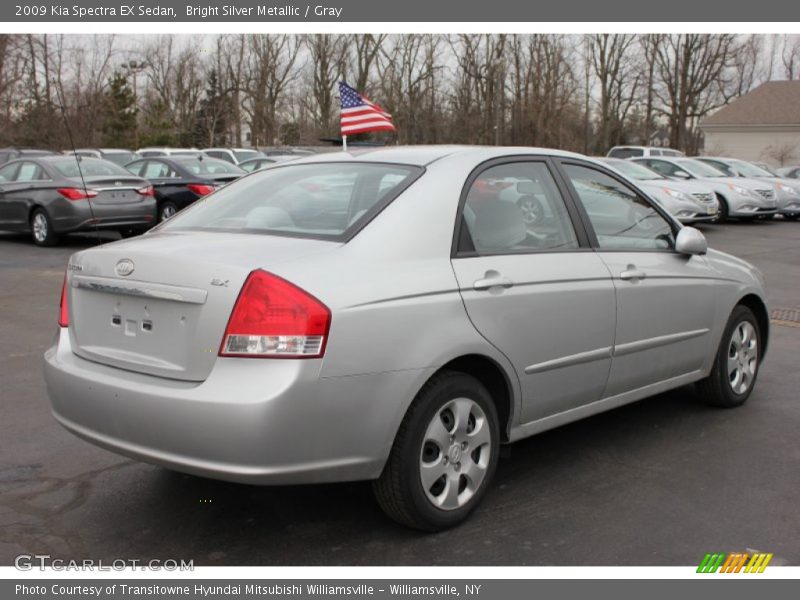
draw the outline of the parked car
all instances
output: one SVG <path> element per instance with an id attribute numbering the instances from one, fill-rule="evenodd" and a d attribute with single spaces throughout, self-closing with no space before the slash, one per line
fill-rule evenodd
<path id="1" fill-rule="evenodd" d="M 136 154 L 144 158 L 166 156 L 201 156 L 203 152 L 195 148 L 181 148 L 159 147 L 148 147 L 146 148 L 142 148 L 136 151 Z"/>
<path id="2" fill-rule="evenodd" d="M 791 179 L 800 179 L 800 166 L 791 166 L 787 167 L 782 167 L 777 169 L 776 171 L 780 176 Z"/>
<path id="3" fill-rule="evenodd" d="M 42 246 L 56 245 L 63 234 L 99 229 L 119 231 L 127 236 L 143 232 L 154 225 L 156 213 L 153 187 L 142 178 L 133 176 L 123 168 L 105 160 L 52 155 L 14 160 L 0 167 L 0 230 L 31 232 L 35 244 Z"/>
<path id="4" fill-rule="evenodd" d="M 719 206 L 715 193 L 710 187 L 696 182 L 688 181 L 678 181 L 668 178 L 653 170 L 629 160 L 610 158 L 600 158 L 599 160 L 618 171 L 635 182 L 639 187 L 668 210 L 675 218 L 684 223 L 715 220 L 718 216 Z"/>
<path id="5" fill-rule="evenodd" d="M 670 148 L 646 146 L 615 146 L 607 153 L 607 157 L 625 159 L 635 157 L 653 157 L 651 156 L 681 157 L 685 155 L 681 152 Z"/>
<path id="6" fill-rule="evenodd" d="M 92 158 L 99 158 L 107 160 L 123 167 L 128 163 L 139 158 L 138 154 L 132 151 L 123 149 L 101 148 L 84 148 L 82 149 L 64 151 L 64 154 L 70 155 L 74 155 Z"/>
<path id="7" fill-rule="evenodd" d="M 23 147 L 9 147 L 0 149 L 0 165 L 19 158 L 32 158 L 36 157 L 57 155 L 57 153 L 49 150 Z"/>
<path id="8" fill-rule="evenodd" d="M 688 158 L 636 158 L 631 160 L 644 165 L 668 177 L 679 180 L 694 180 L 713 189 L 719 202 L 719 221 L 724 222 L 731 217 L 747 220 L 776 213 L 777 209 L 776 191 L 773 185 L 747 178 L 730 177 L 718 169 L 699 160 Z"/>
<path id="9" fill-rule="evenodd" d="M 300 158 L 300 156 L 292 155 L 275 155 L 267 157 L 261 157 L 245 160 L 238 164 L 239 168 L 240 168 L 247 172 L 251 172 L 259 170 L 284 161 L 293 160 Z"/>
<path id="10" fill-rule="evenodd" d="M 759 180 L 771 184 L 775 187 L 778 206 L 777 214 L 782 214 L 787 220 L 796 220 L 800 215 L 800 182 L 779 176 L 767 169 L 746 161 L 721 157 L 698 157 L 699 160 L 719 169 L 727 175 L 734 177 L 744 177 L 754 180 Z"/>
<path id="11" fill-rule="evenodd" d="M 265 156 L 293 156 L 297 157 L 304 156 L 310 156 L 316 153 L 307 149 L 288 147 L 274 147 L 272 148 L 259 148 L 259 151 Z"/>
<path id="12" fill-rule="evenodd" d="M 379 505 L 396 521 L 424 530 L 442 530 L 463 521 L 485 495 L 498 461 L 500 445 L 695 381 L 702 399 L 716 406 L 739 407 L 752 393 L 768 341 L 769 321 L 761 273 L 741 259 L 708 249 L 700 231 L 679 225 L 662 207 L 616 171 L 580 155 L 541 149 L 429 146 L 322 155 L 254 173 L 225 187 L 142 237 L 84 250 L 71 256 L 63 289 L 58 335 L 45 357 L 45 377 L 55 419 L 78 436 L 118 453 L 185 472 L 238 482 L 288 484 L 371 479 Z M 552 218 L 528 227 L 518 206 L 502 199 L 472 207 L 468 198 L 477 179 L 526 180 L 541 193 Z M 307 219 L 285 191 L 311 182 L 338 195 L 342 178 L 350 179 L 349 209 Z"/>
<path id="13" fill-rule="evenodd" d="M 247 160 L 259 158 L 264 156 L 260 151 L 252 149 L 238 148 L 208 148 L 201 151 L 206 155 L 216 159 L 223 160 L 237 165 Z"/>
<path id="14" fill-rule="evenodd" d="M 241 176 L 246 173 L 236 166 L 224 161 L 205 157 L 201 155 L 195 156 L 174 154 L 169 157 L 161 157 L 145 158 L 131 162 L 125 168 L 133 174 L 147 179 L 153 186 L 158 207 L 158 220 L 163 221 L 173 216 L 179 211 L 225 184 Z"/>

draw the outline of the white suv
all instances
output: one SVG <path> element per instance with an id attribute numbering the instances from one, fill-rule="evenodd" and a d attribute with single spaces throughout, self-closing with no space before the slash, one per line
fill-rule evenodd
<path id="1" fill-rule="evenodd" d="M 669 148 L 646 146 L 615 146 L 608 152 L 607 157 L 624 159 L 638 157 L 652 157 L 656 156 L 673 157 L 681 157 L 685 156 L 682 152 Z"/>

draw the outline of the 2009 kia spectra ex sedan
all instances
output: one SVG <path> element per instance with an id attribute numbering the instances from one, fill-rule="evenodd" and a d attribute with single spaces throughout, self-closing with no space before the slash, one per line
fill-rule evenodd
<path id="1" fill-rule="evenodd" d="M 181 471 L 233 481 L 280 484 L 372 479 L 379 504 L 395 520 L 428 531 L 461 522 L 483 497 L 497 465 L 499 443 L 512 441 L 694 381 L 706 401 L 725 408 L 740 405 L 750 396 L 767 343 L 768 320 L 761 274 L 745 262 L 707 248 L 701 232 L 681 225 L 613 170 L 576 154 L 524 148 L 410 147 L 314 156 L 253 173 L 212 194 L 144 236 L 82 251 L 71 257 L 63 291 L 59 335 L 46 354 L 45 376 L 56 419 L 75 434 L 116 452 Z M 526 219 L 522 207 L 536 206 L 537 219 Z"/>

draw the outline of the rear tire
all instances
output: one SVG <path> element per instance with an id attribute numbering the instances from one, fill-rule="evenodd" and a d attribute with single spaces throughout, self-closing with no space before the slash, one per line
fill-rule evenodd
<path id="1" fill-rule="evenodd" d="M 389 517 L 399 523 L 417 529 L 430 532 L 443 530 L 461 523 L 481 501 L 495 472 L 498 458 L 500 433 L 496 407 L 484 386 L 474 377 L 458 372 L 444 371 L 428 381 L 420 391 L 403 419 L 388 460 L 379 479 L 373 482 L 373 490 L 378 503 Z"/>
<path id="2" fill-rule="evenodd" d="M 47 247 L 56 245 L 59 241 L 59 237 L 55 232 L 53 228 L 52 222 L 47 212 L 41 208 L 36 208 L 31 215 L 31 230 L 34 243 L 39 246 Z"/>
<path id="3" fill-rule="evenodd" d="M 162 222 L 170 218 L 175 215 L 178 211 L 177 206 L 172 202 L 164 202 L 159 209 L 159 221 Z"/>
<path id="4" fill-rule="evenodd" d="M 708 404 L 719 407 L 730 408 L 742 405 L 749 397 L 755 385 L 760 364 L 761 348 L 761 334 L 757 319 L 750 309 L 742 305 L 737 305 L 732 312 L 725 329 L 715 358 L 714 365 L 708 377 L 698 382 L 696 386 L 702 400 Z"/>

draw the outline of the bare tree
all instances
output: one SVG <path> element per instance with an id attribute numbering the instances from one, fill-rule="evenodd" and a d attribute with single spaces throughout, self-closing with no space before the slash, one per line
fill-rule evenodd
<path id="1" fill-rule="evenodd" d="M 288 86 L 299 74 L 297 63 L 301 40 L 296 36 L 276 35 L 269 34 L 248 36 L 248 62 L 246 80 L 247 97 L 244 104 L 246 113 L 250 118 L 253 146 L 274 144 L 279 128 L 277 114 Z"/>
<path id="2" fill-rule="evenodd" d="M 624 126 L 635 97 L 641 75 L 635 64 L 633 53 L 636 40 L 635 36 L 622 34 L 600 34 L 589 37 L 589 58 L 598 82 L 600 96 L 599 100 L 598 129 L 599 136 L 595 149 L 605 153 L 611 146 L 619 144 L 623 140 Z"/>

